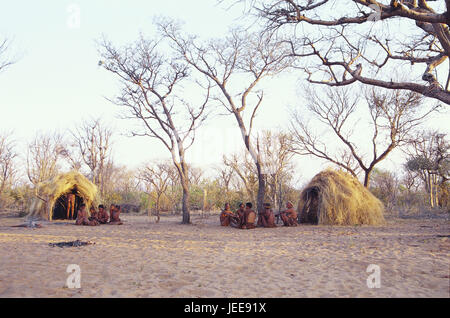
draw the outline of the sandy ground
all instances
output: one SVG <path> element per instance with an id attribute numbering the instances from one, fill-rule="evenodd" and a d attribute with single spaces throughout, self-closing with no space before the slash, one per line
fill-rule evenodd
<path id="1" fill-rule="evenodd" d="M 125 224 L 121 226 L 104 225 L 97 227 L 75 226 L 67 222 L 42 223 L 45 227 L 38 229 L 17 228 L 9 226 L 23 223 L 23 218 L 0 216 L 0 297 L 265 297 L 449 297 L 450 235 L 450 222 L 444 219 L 424 220 L 399 219 L 389 220 L 386 226 L 376 227 L 359 226 L 355 227 L 305 226 L 286 228 L 243 230 L 219 227 L 217 216 L 193 217 L 193 225 L 180 225 L 181 217 L 164 217 L 159 224 L 152 224 L 146 216 L 124 215 Z M 70 289 L 65 286 L 69 275 L 66 271 L 68 264 L 78 264 L 81 269 L 81 289 Z M 367 267 L 371 264 L 379 265 L 381 287 L 371 289 L 367 287 Z M 95 245 L 65 248 L 48 246 L 52 242 L 77 240 L 94 241 Z"/>

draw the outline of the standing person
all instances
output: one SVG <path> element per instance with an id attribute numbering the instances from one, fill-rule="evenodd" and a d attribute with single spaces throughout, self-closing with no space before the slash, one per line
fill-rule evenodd
<path id="1" fill-rule="evenodd" d="M 281 218 L 284 224 L 284 226 L 296 226 L 298 225 L 297 218 L 297 213 L 293 207 L 293 206 L 292 202 L 288 201 L 286 205 L 286 210 L 281 212 L 280 215 Z"/>
<path id="2" fill-rule="evenodd" d="M 263 212 L 258 215 L 258 220 L 257 224 L 258 226 L 267 227 L 269 228 L 276 227 L 274 214 L 271 208 L 271 204 L 269 203 L 264 203 L 264 208 Z"/>
<path id="3" fill-rule="evenodd" d="M 75 204 L 75 195 L 73 192 L 66 194 L 66 198 L 67 214 L 67 219 L 72 219 L 74 218 Z"/>
<path id="4" fill-rule="evenodd" d="M 105 205 L 100 204 L 98 207 L 98 219 L 99 223 L 104 224 L 106 224 L 109 220 L 109 216 L 104 206 Z"/>
<path id="5" fill-rule="evenodd" d="M 235 217 L 234 213 L 231 211 L 229 203 L 225 203 L 224 209 L 221 213 L 220 216 L 220 220 L 221 226 L 229 226 L 233 217 Z"/>

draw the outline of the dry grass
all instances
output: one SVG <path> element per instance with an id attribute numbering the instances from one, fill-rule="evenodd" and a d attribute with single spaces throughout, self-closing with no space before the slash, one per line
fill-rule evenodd
<path id="1" fill-rule="evenodd" d="M 375 225 L 379 225 L 385 222 L 383 214 L 384 210 L 382 202 L 378 199 L 355 178 L 349 174 L 342 171 L 327 169 L 316 175 L 301 193 L 298 208 L 301 223 L 311 223 L 329 225 L 355 225 L 360 224 Z"/>
<path id="2" fill-rule="evenodd" d="M 97 192 L 97 187 L 81 174 L 75 171 L 61 174 L 51 180 L 38 184 L 35 190 L 35 195 L 30 206 L 29 215 L 31 217 L 40 217 L 46 219 L 52 220 L 53 209 L 56 201 L 59 197 L 72 191 L 76 186 L 77 195 L 81 197 L 87 206 L 87 211 L 96 198 Z"/>

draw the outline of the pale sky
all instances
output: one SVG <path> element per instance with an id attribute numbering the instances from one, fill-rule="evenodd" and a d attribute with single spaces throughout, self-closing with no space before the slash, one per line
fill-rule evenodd
<path id="1" fill-rule="evenodd" d="M 12 39 L 11 53 L 18 57 L 18 62 L 0 74 L 0 131 L 13 130 L 23 157 L 26 145 L 38 131 L 44 132 L 59 131 L 75 127 L 83 119 L 100 116 L 116 128 L 114 155 L 116 163 L 125 165 L 131 169 L 148 160 L 158 158 L 169 158 L 169 154 L 156 139 L 142 138 L 130 138 L 120 135 L 127 132 L 133 123 L 119 118 L 119 109 L 104 98 L 116 95 L 118 86 L 116 79 L 98 65 L 99 58 L 95 41 L 103 34 L 116 44 L 128 43 L 136 39 L 140 31 L 149 36 L 155 29 L 152 21 L 155 16 L 166 16 L 183 20 L 187 31 L 206 38 L 223 36 L 230 26 L 238 24 L 242 17 L 242 10 L 238 6 L 228 11 L 214 0 L 174 1 L 137 0 L 129 1 L 110 0 L 72 1 L 54 0 L 20 1 L 3 1 L 0 13 L 0 36 Z M 188 154 L 188 161 L 195 165 L 209 168 L 220 163 L 224 151 L 228 153 L 244 147 L 233 117 L 220 116 L 213 119 L 198 131 L 198 138 Z M 289 121 L 288 108 L 301 102 L 298 78 L 304 75 L 298 72 L 278 77 L 270 83 L 270 88 L 265 93 L 266 99 L 257 118 L 256 128 L 276 130 L 287 125 Z M 298 170 L 305 182 L 326 166 L 311 157 L 298 160 Z M 449 133 L 449 113 L 429 121 L 428 126 L 438 128 Z M 395 162 L 394 157 L 385 163 L 387 168 L 398 169 L 403 162 Z M 80 16 L 79 25 L 71 18 L 78 9 Z"/>

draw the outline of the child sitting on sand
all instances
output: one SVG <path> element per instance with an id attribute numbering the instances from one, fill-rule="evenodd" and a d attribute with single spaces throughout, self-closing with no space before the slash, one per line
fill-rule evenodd
<path id="1" fill-rule="evenodd" d="M 118 205 L 112 204 L 110 208 L 110 220 L 109 224 L 112 225 L 121 225 L 124 223 L 120 220 L 119 216 L 121 211 L 121 207 Z"/>
<path id="2" fill-rule="evenodd" d="M 109 220 L 109 216 L 106 210 L 105 209 L 104 205 L 100 204 L 98 207 L 98 215 L 97 215 L 99 223 L 102 224 L 106 224 Z"/>
<path id="3" fill-rule="evenodd" d="M 98 212 L 96 211 L 94 206 L 92 205 L 89 210 L 90 211 L 90 215 L 89 220 L 94 220 L 98 221 Z"/>

